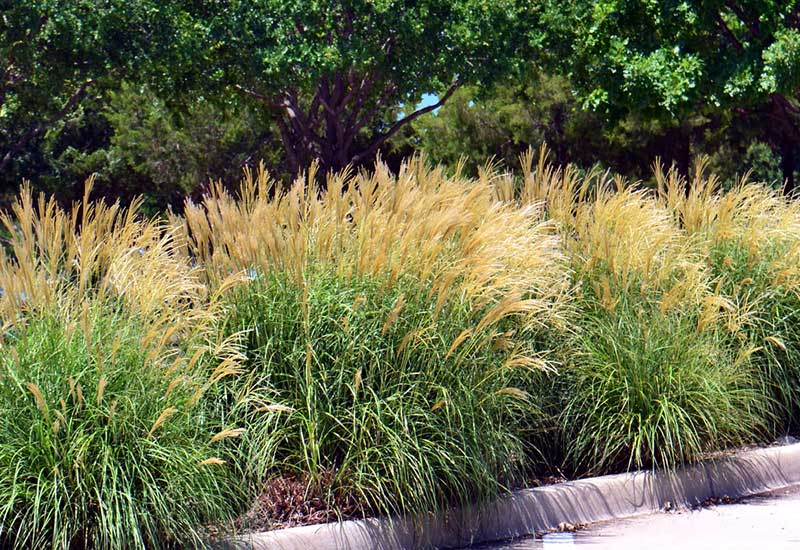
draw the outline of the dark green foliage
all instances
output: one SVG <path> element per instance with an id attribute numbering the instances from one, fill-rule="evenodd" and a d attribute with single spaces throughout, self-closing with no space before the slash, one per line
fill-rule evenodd
<path id="1" fill-rule="evenodd" d="M 217 177 L 230 182 L 241 169 L 264 160 L 275 174 L 293 174 L 317 159 L 324 170 L 369 165 L 379 151 L 395 167 L 403 156 L 422 148 L 437 160 L 451 164 L 464 155 L 473 170 L 491 156 L 515 166 L 517 153 L 547 141 L 558 163 L 574 162 L 586 169 L 598 164 L 636 179 L 647 179 L 655 156 L 687 173 L 701 154 L 715 155 L 714 167 L 726 181 L 753 165 L 759 178 L 792 180 L 797 170 L 797 84 L 798 18 L 788 2 L 707 4 L 696 2 L 643 6 L 638 3 L 579 2 L 524 5 L 516 1 L 336 2 L 186 2 L 182 0 L 113 2 L 46 0 L 33 4 L 4 4 L 0 47 L 0 185 L 7 196 L 24 178 L 67 201 L 93 171 L 101 175 L 97 190 L 111 198 L 146 194 L 151 208 L 178 207 L 183 197 Z M 419 118 L 418 101 L 425 94 L 437 94 L 445 105 L 437 117 Z M 386 143 L 410 122 L 417 127 L 403 138 Z"/>
<path id="2" fill-rule="evenodd" d="M 575 2 L 550 4 L 550 31 L 562 33 L 562 55 L 567 55 L 576 84 L 588 104 L 606 111 L 644 111 L 676 114 L 693 110 L 698 106 L 741 105 L 759 104 L 773 94 L 794 95 L 800 80 L 796 58 L 800 54 L 797 15 L 794 3 L 789 1 L 745 1 L 734 2 L 672 1 L 648 4 L 637 2 Z"/>
<path id="3" fill-rule="evenodd" d="M 95 95 L 110 83 L 144 68 L 149 44 L 157 37 L 151 28 L 154 3 L 136 0 L 129 2 L 98 2 L 91 0 L 45 0 L 34 2 L 5 1 L 0 3 L 0 148 L 0 171 L 4 182 L 14 181 L 15 188 L 20 178 L 34 176 L 32 168 L 36 166 L 38 141 L 55 126 L 71 116 L 86 98 Z"/>
<path id="4" fill-rule="evenodd" d="M 296 172 L 317 158 L 324 170 L 340 170 L 351 163 L 357 166 L 371 161 L 381 145 L 399 129 L 424 111 L 416 111 L 399 120 L 386 117 L 399 104 L 414 105 L 424 93 L 441 93 L 443 102 L 460 84 L 484 85 L 512 72 L 531 60 L 532 51 L 521 38 L 534 22 L 535 8 L 513 0 L 429 0 L 412 2 L 397 0 L 343 2 L 332 0 L 316 2 L 267 0 L 262 2 L 241 2 L 225 5 L 214 2 L 180 3 L 193 32 L 203 44 L 195 68 L 230 92 L 243 94 L 269 109 L 280 128 L 288 165 Z"/>
<path id="5" fill-rule="evenodd" d="M 186 197 L 196 196 L 212 182 L 220 180 L 229 184 L 238 181 L 245 166 L 253 167 L 263 160 L 280 172 L 279 156 L 273 152 L 280 143 L 268 125 L 252 110 L 235 103 L 220 105 L 201 98 L 183 98 L 180 104 L 167 104 L 151 91 L 124 84 L 119 91 L 109 93 L 109 104 L 101 113 L 108 125 L 110 137 L 106 146 L 92 153 L 83 161 L 85 173 L 95 172 L 98 177 L 98 193 L 112 197 L 116 195 L 128 200 L 139 194 L 146 196 L 146 206 L 156 211 L 167 205 L 180 210 Z"/>
<path id="6" fill-rule="evenodd" d="M 433 161 L 454 166 L 462 157 L 473 172 L 491 157 L 512 169 L 518 164 L 518 157 L 532 145 L 547 143 L 551 151 L 553 161 L 559 164 L 575 161 L 584 166 L 590 165 L 602 159 L 603 138 L 601 125 L 591 114 L 579 111 L 577 103 L 571 92 L 568 80 L 559 76 L 539 73 L 515 79 L 505 79 L 488 89 L 482 90 L 474 86 L 462 88 L 433 116 L 421 117 L 413 126 L 414 132 L 408 139 L 416 148 L 424 150 Z"/>
<path id="7" fill-rule="evenodd" d="M 220 180 L 228 184 L 238 181 L 245 166 L 253 167 L 263 160 L 281 174 L 280 155 L 273 153 L 280 142 L 270 129 L 270 125 L 252 110 L 235 103 L 222 105 L 200 98 L 184 98 L 167 103 L 149 90 L 122 83 L 118 89 L 87 100 L 68 117 L 57 124 L 42 138 L 29 167 L 37 173 L 33 184 L 67 202 L 81 197 L 85 178 L 96 175 L 95 193 L 109 200 L 119 199 L 128 204 L 136 196 L 144 196 L 146 213 L 154 214 L 168 207 L 180 210 L 186 197 L 196 196 L 212 182 Z M 18 182 L 14 181 L 12 188 L 16 190 Z"/>
<path id="8" fill-rule="evenodd" d="M 781 156 L 783 179 L 788 179 L 787 190 L 792 190 L 800 140 L 798 98 L 800 77 L 800 18 L 795 1 L 786 0 L 741 0 L 725 2 L 690 1 L 636 2 L 598 1 L 549 2 L 546 12 L 548 38 L 560 55 L 557 67 L 568 66 L 571 79 L 585 106 L 612 120 L 620 120 L 632 113 L 647 118 L 684 124 L 698 114 L 712 118 L 732 113 L 759 129 L 762 135 Z"/>
<path id="9" fill-rule="evenodd" d="M 434 161 L 453 166 L 463 160 L 469 173 L 474 175 L 490 158 L 509 170 L 517 170 L 519 155 L 529 148 L 547 144 L 552 162 L 562 166 L 571 163 L 587 170 L 597 165 L 634 180 L 651 181 L 654 159 L 667 166 L 674 164 L 685 174 L 701 156 L 709 156 L 713 172 L 724 181 L 733 184 L 745 171 L 752 170 L 752 181 L 782 183 L 780 160 L 769 143 L 764 142 L 764 129 L 754 124 L 752 119 L 720 112 L 692 113 L 680 119 L 670 120 L 633 112 L 617 120 L 610 120 L 583 107 L 569 79 L 556 73 L 528 72 L 484 88 L 464 87 L 434 114 L 422 117 L 394 139 L 384 153 L 384 158 L 391 162 L 394 156 L 408 154 L 421 150 Z"/>

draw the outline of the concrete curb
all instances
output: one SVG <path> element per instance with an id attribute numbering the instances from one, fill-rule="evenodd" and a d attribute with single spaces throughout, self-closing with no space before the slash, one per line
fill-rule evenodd
<path id="1" fill-rule="evenodd" d="M 653 513 L 663 509 L 666 503 L 679 507 L 691 506 L 713 497 L 741 497 L 800 483 L 800 444 L 739 452 L 732 456 L 703 462 L 672 472 L 656 472 L 646 471 L 599 477 L 516 491 L 508 496 L 484 505 L 416 518 L 358 520 L 277 530 L 232 538 L 216 546 L 220 549 L 253 550 L 392 550 L 426 548 L 457 548 L 479 543 L 503 540 L 555 528 L 561 523 L 589 523 Z"/>

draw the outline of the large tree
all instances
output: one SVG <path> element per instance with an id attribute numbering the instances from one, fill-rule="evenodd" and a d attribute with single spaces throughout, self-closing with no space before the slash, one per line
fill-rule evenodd
<path id="1" fill-rule="evenodd" d="M 0 0 L 0 175 L 6 176 L 29 150 L 30 146 L 48 130 L 73 112 L 85 97 L 110 79 L 118 78 L 123 70 L 136 64 L 151 39 L 147 22 L 152 14 L 147 3 L 134 1 L 42 0 L 31 2 Z"/>
<path id="2" fill-rule="evenodd" d="M 558 53 L 586 105 L 612 119 L 635 112 L 655 117 L 682 120 L 694 114 L 722 109 L 733 110 L 759 124 L 781 155 L 788 189 L 792 190 L 795 159 L 800 142 L 800 4 L 794 0 L 668 0 L 654 2 L 631 0 L 574 0 L 568 3 L 550 2 L 548 13 L 548 27 L 564 48 Z"/>
<path id="3" fill-rule="evenodd" d="M 281 133 L 287 161 L 295 172 L 317 159 L 325 170 L 337 170 L 371 160 L 386 140 L 411 121 L 445 103 L 460 85 L 493 82 L 498 76 L 509 73 L 528 60 L 526 32 L 533 18 L 531 3 L 520 0 L 255 0 L 223 2 L 185 3 L 197 33 L 205 34 L 204 65 L 197 67 L 203 74 L 264 105 L 274 116 Z M 414 105 L 426 93 L 438 94 L 436 103 L 396 115 L 398 105 Z"/>

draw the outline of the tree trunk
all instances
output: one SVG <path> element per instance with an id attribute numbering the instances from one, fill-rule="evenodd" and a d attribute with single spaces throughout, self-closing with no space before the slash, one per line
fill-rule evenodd
<path id="1" fill-rule="evenodd" d="M 419 117 L 442 106 L 461 85 L 457 78 L 435 103 L 418 109 L 407 115 L 388 123 L 388 127 L 370 136 L 365 143 L 357 143 L 358 132 L 375 124 L 384 109 L 397 101 L 397 85 L 383 81 L 374 74 L 359 75 L 351 71 L 323 78 L 317 86 L 313 96 L 304 98 L 294 89 L 283 90 L 276 95 L 269 95 L 238 85 L 234 87 L 241 92 L 260 101 L 270 109 L 279 127 L 287 159 L 287 168 L 295 175 L 308 168 L 311 162 L 318 162 L 319 184 L 324 187 L 327 174 L 342 171 L 349 166 L 356 167 L 373 161 L 381 146 L 401 129 Z"/>

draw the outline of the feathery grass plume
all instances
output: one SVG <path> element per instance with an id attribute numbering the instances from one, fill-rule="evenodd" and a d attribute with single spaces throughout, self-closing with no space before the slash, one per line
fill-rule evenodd
<path id="1" fill-rule="evenodd" d="M 109 204 L 89 201 L 92 183 L 89 179 L 83 201 L 66 210 L 58 206 L 53 198 L 34 197 L 29 185 L 23 186 L 11 212 L 0 213 L 0 220 L 10 234 L 8 249 L 0 249 L 0 287 L 3 291 L 0 301 L 0 316 L 12 324 L 20 312 L 56 306 L 55 301 L 70 299 L 78 303 L 61 303 L 58 307 L 80 310 L 80 303 L 89 295 L 102 299 L 122 300 L 142 316 L 154 319 L 162 314 L 181 315 L 194 311 L 192 304 L 202 299 L 204 288 L 183 254 L 176 253 L 180 247 L 178 232 L 158 221 L 142 219 L 136 213 L 139 200 L 126 210 L 117 203 Z M 71 292 L 61 292 L 68 287 Z"/>
<path id="2" fill-rule="evenodd" d="M 493 495 L 515 481 L 524 468 L 525 446 L 516 427 L 528 405 L 521 389 L 532 371 L 546 365 L 546 359 L 527 346 L 518 336 L 563 323 L 569 278 L 554 225 L 544 220 L 541 206 L 498 201 L 495 184 L 505 178 L 488 166 L 476 181 L 447 175 L 418 158 L 406 162 L 395 176 L 382 164 L 370 173 L 332 175 L 323 194 L 314 191 L 312 174 L 298 179 L 288 188 L 281 188 L 263 171 L 248 173 L 236 198 L 217 185 L 199 205 L 187 204 L 184 230 L 188 253 L 204 265 L 212 290 L 227 273 L 248 273 L 249 283 L 228 293 L 232 306 L 230 331 L 248 330 L 251 373 L 247 384 L 233 383 L 244 404 L 236 410 L 249 430 L 240 437 L 241 460 L 257 483 L 295 470 L 307 473 L 311 481 L 327 478 L 331 493 L 356 498 L 365 512 L 422 511 Z"/>
<path id="3" fill-rule="evenodd" d="M 520 200 L 523 204 L 531 198 L 543 197 L 556 208 L 545 212 L 558 220 L 565 250 L 574 271 L 579 289 L 588 286 L 604 290 L 606 306 L 612 306 L 617 292 L 638 292 L 662 300 L 663 311 L 689 303 L 697 303 L 710 293 L 708 273 L 701 246 L 677 224 L 671 211 L 657 200 L 650 191 L 637 188 L 618 178 L 612 180 L 607 174 L 589 173 L 581 181 L 570 167 L 561 170 L 553 168 L 542 161 L 543 151 L 535 173 L 528 169 Z M 524 160 L 530 165 L 529 153 Z"/>
<path id="4" fill-rule="evenodd" d="M 675 217 L 677 222 L 690 234 L 694 234 L 711 224 L 716 217 L 720 198 L 720 180 L 714 175 L 707 175 L 708 159 L 702 156 L 695 166 L 691 182 L 679 174 L 675 166 L 666 171 L 658 158 L 653 166 L 653 172 L 657 187 L 660 202 L 664 204 Z"/>
<path id="5" fill-rule="evenodd" d="M 609 185 L 612 180 L 609 172 L 594 168 L 584 175 L 576 166 L 569 164 L 563 167 L 559 167 L 549 162 L 549 149 L 543 144 L 537 154 L 531 147 L 520 156 L 523 179 L 521 188 L 515 197 L 523 204 L 543 203 L 550 218 L 569 227 L 576 213 L 577 206 L 591 201 L 596 190 Z M 537 160 L 534 167 L 534 156 Z"/>
<path id="6" fill-rule="evenodd" d="M 521 156 L 523 181 L 517 200 L 523 205 L 539 201 L 544 203 L 546 216 L 557 223 L 565 251 L 572 267 L 584 284 L 606 285 L 602 278 L 611 277 L 615 285 L 625 286 L 634 279 L 641 287 L 638 291 L 659 294 L 669 292 L 669 301 L 676 303 L 685 298 L 688 302 L 700 299 L 709 292 L 708 281 L 702 250 L 675 221 L 672 211 L 656 199 L 650 191 L 638 188 L 623 179 L 595 169 L 583 175 L 571 164 L 560 169 L 549 163 L 547 149 L 543 146 L 538 155 L 537 165 L 533 166 L 534 152 L 530 150 Z M 584 275 L 593 273 L 599 266 L 604 274 L 599 280 L 589 281 Z M 608 294 L 609 304 L 614 301 Z"/>
<path id="7" fill-rule="evenodd" d="M 402 275 L 412 275 L 444 297 L 462 294 L 479 306 L 517 289 L 534 289 L 540 300 L 539 320 L 559 314 L 566 275 L 560 265 L 558 240 L 551 225 L 543 221 L 541 210 L 535 207 L 520 209 L 495 201 L 492 176 L 486 173 L 481 180 L 471 182 L 446 178 L 441 168 L 431 168 L 420 158 L 405 163 L 396 178 L 381 164 L 370 174 L 331 176 L 325 194 L 307 191 L 314 179 L 301 177 L 284 190 L 262 169 L 255 175 L 248 171 L 238 197 L 231 196 L 220 186 L 216 186 L 200 205 L 187 204 L 184 230 L 190 253 L 206 266 L 213 287 L 220 278 L 234 272 L 257 272 L 284 271 L 292 274 L 300 284 L 311 266 L 324 265 L 343 277 L 379 277 L 390 287 Z"/>
<path id="8" fill-rule="evenodd" d="M 579 241 L 588 241 L 588 249 L 582 254 L 588 257 L 590 269 L 598 263 L 607 266 L 617 281 L 625 282 L 628 277 L 640 278 L 644 285 L 643 292 L 671 292 L 671 300 L 695 303 L 709 292 L 708 279 L 702 256 L 696 245 L 673 221 L 667 210 L 662 207 L 645 191 L 624 190 L 614 194 L 602 193 L 590 207 L 579 211 L 577 219 Z M 683 296 L 675 296 L 676 291 L 681 291 Z"/>

